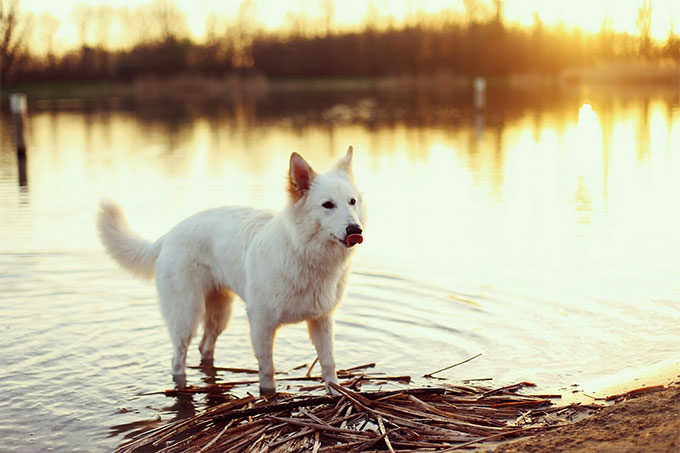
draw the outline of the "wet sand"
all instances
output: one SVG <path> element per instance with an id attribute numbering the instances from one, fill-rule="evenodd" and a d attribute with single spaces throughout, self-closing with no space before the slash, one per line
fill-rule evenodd
<path id="1" fill-rule="evenodd" d="M 523 439 L 502 444 L 494 449 L 495 453 L 549 452 L 680 452 L 680 386 L 675 385 L 658 392 L 647 394 L 612 405 L 603 409 L 595 415 L 570 425 Z"/>
<path id="2" fill-rule="evenodd" d="M 529 437 L 502 443 L 490 451 L 501 453 L 538 452 L 647 452 L 680 453 L 680 358 L 670 358 L 649 366 L 637 369 L 628 368 L 612 375 L 604 376 L 581 385 L 570 395 L 565 396 L 561 403 L 579 402 L 584 403 L 599 403 L 606 406 L 595 414 L 569 425 Z M 628 395 L 624 398 L 614 399 L 612 403 L 605 400 L 614 395 Z M 652 390 L 664 387 L 662 391 L 640 392 L 641 387 Z"/>

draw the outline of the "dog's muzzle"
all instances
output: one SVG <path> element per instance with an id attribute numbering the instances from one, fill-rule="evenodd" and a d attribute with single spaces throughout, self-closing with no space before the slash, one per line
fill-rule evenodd
<path id="1" fill-rule="evenodd" d="M 356 224 L 351 224 L 347 226 L 346 231 L 345 244 L 347 247 L 351 247 L 355 245 L 363 243 L 362 229 Z"/>

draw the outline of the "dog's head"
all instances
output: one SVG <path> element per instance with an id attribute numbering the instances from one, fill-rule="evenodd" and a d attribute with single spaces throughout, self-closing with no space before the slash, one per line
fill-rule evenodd
<path id="1" fill-rule="evenodd" d="M 288 190 L 296 212 L 296 223 L 310 233 L 309 235 L 349 248 L 364 241 L 362 234 L 365 215 L 363 204 L 362 195 L 355 186 L 352 171 L 353 149 L 350 145 L 345 156 L 338 161 L 333 169 L 323 174 L 317 174 L 307 162 L 298 153 L 293 153 L 290 158 Z"/>

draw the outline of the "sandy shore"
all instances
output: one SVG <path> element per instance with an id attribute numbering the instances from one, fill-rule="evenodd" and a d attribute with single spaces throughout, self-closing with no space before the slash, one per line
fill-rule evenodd
<path id="1" fill-rule="evenodd" d="M 488 450 L 499 453 L 540 452 L 646 452 L 680 453 L 680 360 L 670 359 L 642 369 L 628 369 L 614 375 L 605 377 L 582 385 L 578 391 L 565 399 L 586 402 L 602 402 L 606 396 L 623 394 L 644 387 L 665 386 L 665 389 L 632 397 L 605 407 L 598 413 L 575 423 L 530 437 L 502 443 L 494 449 Z"/>
<path id="2" fill-rule="evenodd" d="M 544 452 L 655 452 L 663 453 L 680 452 L 680 386 L 673 386 L 661 391 L 648 394 L 624 401 L 605 408 L 597 414 L 570 425 L 523 439 L 503 444 L 492 450 L 497 453 Z"/>

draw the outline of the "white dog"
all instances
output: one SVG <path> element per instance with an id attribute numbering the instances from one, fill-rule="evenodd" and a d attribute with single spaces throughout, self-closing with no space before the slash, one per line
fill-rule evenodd
<path id="1" fill-rule="evenodd" d="M 288 185 L 290 202 L 279 214 L 243 207 L 226 207 L 206 210 L 184 220 L 155 242 L 146 241 L 131 231 L 119 206 L 111 202 L 102 202 L 98 220 L 99 233 L 108 253 L 123 267 L 137 276 L 149 278 L 155 274 L 161 309 L 167 324 L 174 349 L 172 372 L 178 382 L 184 381 L 187 350 L 199 322 L 203 318 L 204 332 L 199 347 L 203 363 L 212 364 L 216 340 L 229 321 L 235 293 L 246 302 L 252 345 L 259 364 L 260 393 L 275 392 L 273 348 L 276 331 L 281 325 L 306 321 L 311 339 L 317 351 L 324 381 L 337 383 L 333 347 L 333 312 L 345 292 L 353 246 L 363 241 L 362 230 L 365 216 L 361 194 L 354 185 L 352 173 L 352 146 L 345 155 L 329 172 L 317 174 L 299 154 L 293 153 L 290 158 Z"/>

